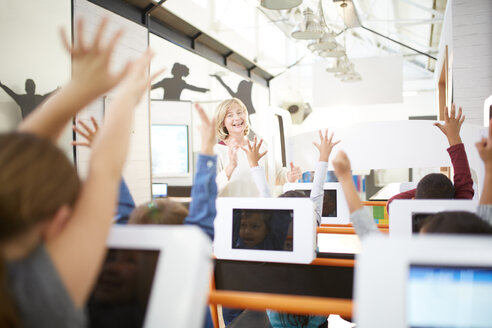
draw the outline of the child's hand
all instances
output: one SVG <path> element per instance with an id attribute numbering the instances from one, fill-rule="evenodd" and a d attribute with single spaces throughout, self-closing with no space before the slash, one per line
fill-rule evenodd
<path id="1" fill-rule="evenodd" d="M 250 167 L 255 167 L 259 165 L 258 163 L 261 158 L 267 153 L 267 150 L 261 153 L 260 150 L 263 140 L 262 138 L 258 144 L 257 142 L 257 138 L 255 135 L 254 140 L 252 145 L 248 140 L 248 145 L 241 148 L 246 153 L 247 157 Z"/>
<path id="2" fill-rule="evenodd" d="M 332 141 L 334 135 L 333 131 L 328 138 L 328 131 L 326 128 L 324 136 L 321 130 L 319 132 L 320 139 L 320 143 L 313 142 L 313 143 L 320 153 L 319 161 L 326 162 L 328 162 L 329 157 L 334 146 L 338 144 L 340 140 L 333 142 Z"/>
<path id="3" fill-rule="evenodd" d="M 298 180 L 302 177 L 302 173 L 299 167 L 295 166 L 294 166 L 293 162 L 290 162 L 290 165 L 291 169 L 287 174 L 287 180 L 292 183 L 292 182 L 296 182 Z"/>
<path id="4" fill-rule="evenodd" d="M 455 118 L 455 106 L 456 105 L 452 104 L 451 112 L 449 116 L 448 111 L 448 107 L 445 108 L 445 114 L 444 118 L 445 124 L 443 125 L 437 122 L 433 124 L 438 127 L 446 136 L 448 140 L 450 146 L 462 143 L 460 136 L 460 129 L 465 119 L 464 114 L 462 117 L 462 109 L 460 106 L 458 114 Z"/>
<path id="5" fill-rule="evenodd" d="M 484 162 L 486 168 L 491 169 L 492 167 L 492 119 L 489 123 L 489 132 L 488 139 L 486 138 L 482 138 L 482 140 L 476 143 L 476 146 L 478 151 L 481 158 Z"/>
<path id="6" fill-rule="evenodd" d="M 111 89 L 121 81 L 125 77 L 129 70 L 128 64 L 119 72 L 115 74 L 109 71 L 110 61 L 116 45 L 123 33 L 121 30 L 113 34 L 109 42 L 102 42 L 102 37 L 106 29 L 108 19 L 104 17 L 98 28 L 94 39 L 91 43 L 87 44 L 86 35 L 84 35 L 84 24 L 83 20 L 77 20 L 77 26 L 78 36 L 77 40 L 73 46 L 70 45 L 64 30 L 62 30 L 62 40 L 65 47 L 72 57 L 72 79 L 71 84 L 85 94 L 91 97 L 97 97 L 105 93 Z"/>
<path id="7" fill-rule="evenodd" d="M 83 121 L 79 120 L 77 120 L 78 124 L 83 128 L 79 128 L 75 123 L 72 127 L 73 131 L 74 131 L 79 135 L 85 139 L 87 141 L 73 141 L 70 143 L 74 146 L 84 146 L 90 148 L 91 148 L 93 140 L 96 135 L 98 131 L 99 127 L 94 117 L 92 116 L 91 115 L 90 119 L 92 123 L 93 127 L 91 128 L 84 123 Z"/>
<path id="8" fill-rule="evenodd" d="M 338 179 L 341 180 L 347 177 L 351 177 L 351 167 L 350 162 L 345 152 L 341 150 L 340 150 L 335 158 L 332 163 L 334 168 L 335 173 Z"/>
<path id="9" fill-rule="evenodd" d="M 195 103 L 195 107 L 199 114 L 202 121 L 201 130 L 201 136 L 202 140 L 201 149 L 201 154 L 213 156 L 214 152 L 213 148 L 216 142 L 215 117 L 210 121 L 204 111 L 202 107 L 197 103 Z"/>

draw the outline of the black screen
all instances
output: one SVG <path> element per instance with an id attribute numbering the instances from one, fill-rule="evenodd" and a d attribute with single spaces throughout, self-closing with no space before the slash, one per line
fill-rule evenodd
<path id="1" fill-rule="evenodd" d="M 293 210 L 284 210 L 276 209 L 272 210 L 262 209 L 233 209 L 233 230 L 232 247 L 242 249 L 274 250 L 283 251 L 293 251 Z"/>
<path id="2" fill-rule="evenodd" d="M 99 276 L 90 298 L 88 306 L 89 322 L 89 328 L 97 328 L 101 327 L 110 328 L 115 327 L 122 328 L 139 328 L 143 326 L 147 307 L 158 258 L 160 252 L 151 250 L 117 249 L 110 249 L 105 260 Z"/>
<path id="3" fill-rule="evenodd" d="M 337 217 L 337 190 L 335 189 L 325 189 L 324 192 L 323 200 L 322 217 Z M 302 193 L 307 197 L 310 197 L 311 191 L 312 190 L 295 190 Z"/>
<path id="4" fill-rule="evenodd" d="M 425 219 L 432 215 L 436 214 L 434 213 L 424 213 L 412 212 L 412 233 L 419 233 L 423 223 L 424 223 Z"/>

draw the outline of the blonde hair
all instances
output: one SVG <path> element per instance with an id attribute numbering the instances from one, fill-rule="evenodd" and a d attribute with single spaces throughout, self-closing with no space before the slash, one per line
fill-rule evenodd
<path id="1" fill-rule="evenodd" d="M 189 213 L 185 206 L 180 203 L 164 199 L 158 199 L 151 202 L 141 205 L 134 209 L 129 218 L 129 224 L 168 224 L 177 225 L 182 224 Z"/>
<path id="2" fill-rule="evenodd" d="M 235 105 L 239 106 L 242 110 L 242 111 L 246 113 L 246 119 L 244 133 L 245 137 L 249 132 L 249 125 L 248 112 L 246 107 L 240 99 L 236 98 L 232 98 L 227 100 L 222 101 L 218 106 L 215 114 L 216 120 L 216 130 L 219 140 L 225 140 L 229 135 L 227 129 L 224 124 L 224 120 L 228 110 Z"/>

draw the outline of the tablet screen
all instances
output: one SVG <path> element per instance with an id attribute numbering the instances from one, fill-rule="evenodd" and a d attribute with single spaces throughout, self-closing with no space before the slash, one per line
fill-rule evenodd
<path id="1" fill-rule="evenodd" d="M 233 229 L 232 248 L 241 249 L 273 250 L 284 251 L 293 251 L 293 210 L 267 209 L 233 209 Z"/>
<path id="2" fill-rule="evenodd" d="M 412 265 L 410 268 L 407 286 L 407 321 L 409 327 L 490 327 L 492 320 L 492 268 L 460 267 L 451 267 Z"/>
<path id="3" fill-rule="evenodd" d="M 148 250 L 122 249 L 110 249 L 108 253 L 97 281 L 90 298 L 88 305 L 89 327 L 94 328 L 104 327 L 106 328 L 119 327 L 138 328 L 143 327 L 145 316 L 158 259 L 160 251 Z"/>
<path id="4" fill-rule="evenodd" d="M 419 233 L 423 223 L 427 217 L 428 217 L 437 213 L 428 213 L 412 212 L 412 232 L 415 233 Z"/>
<path id="5" fill-rule="evenodd" d="M 337 217 L 337 190 L 333 189 L 325 189 L 324 192 L 323 200 L 322 217 Z M 311 191 L 312 190 L 295 190 L 305 194 L 305 197 L 310 197 Z"/>

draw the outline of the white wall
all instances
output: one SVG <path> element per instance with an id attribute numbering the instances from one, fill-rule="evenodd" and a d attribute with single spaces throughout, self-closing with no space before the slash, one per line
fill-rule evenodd
<path id="1" fill-rule="evenodd" d="M 106 35 L 107 36 L 119 28 L 124 28 L 124 34 L 115 50 L 112 60 L 112 69 L 119 70 L 130 58 L 136 58 L 148 48 L 148 34 L 145 28 L 89 2 L 84 0 L 76 0 L 74 10 L 75 19 L 81 18 L 85 20 L 86 35 L 93 35 L 98 24 L 104 15 L 110 18 Z M 144 98 L 142 102 L 136 108 L 129 152 L 123 175 L 137 204 L 150 200 L 151 194 L 150 165 L 149 122 L 149 105 L 148 98 Z M 77 118 L 89 122 L 89 118 L 92 114 L 103 125 L 103 110 L 105 101 L 101 98 L 97 100 L 80 113 Z M 80 146 L 77 150 L 77 162 L 79 170 L 83 175 L 87 173 L 90 152 Z M 107 104 L 110 100 L 113 92 L 109 92 Z"/>
<path id="2" fill-rule="evenodd" d="M 453 56 L 452 66 L 453 76 L 454 102 L 463 107 L 463 111 L 467 118 L 467 122 L 472 124 L 483 125 L 483 106 L 485 99 L 492 94 L 492 1 L 488 0 L 451 0 L 452 12 Z"/>
<path id="3" fill-rule="evenodd" d="M 63 27 L 69 36 L 71 32 L 71 1 L 47 0 L 43 1 L 31 0 L 20 1 L 0 0 L 0 81 L 18 94 L 25 94 L 25 81 L 29 78 L 33 79 L 36 85 L 36 94 L 44 95 L 63 85 L 70 79 L 71 73 L 70 57 L 62 46 L 59 29 Z M 0 132 L 14 130 L 21 120 L 20 107 L 0 88 Z M 71 130 L 68 126 L 61 137 L 59 144 L 68 156 L 72 159 Z"/>

